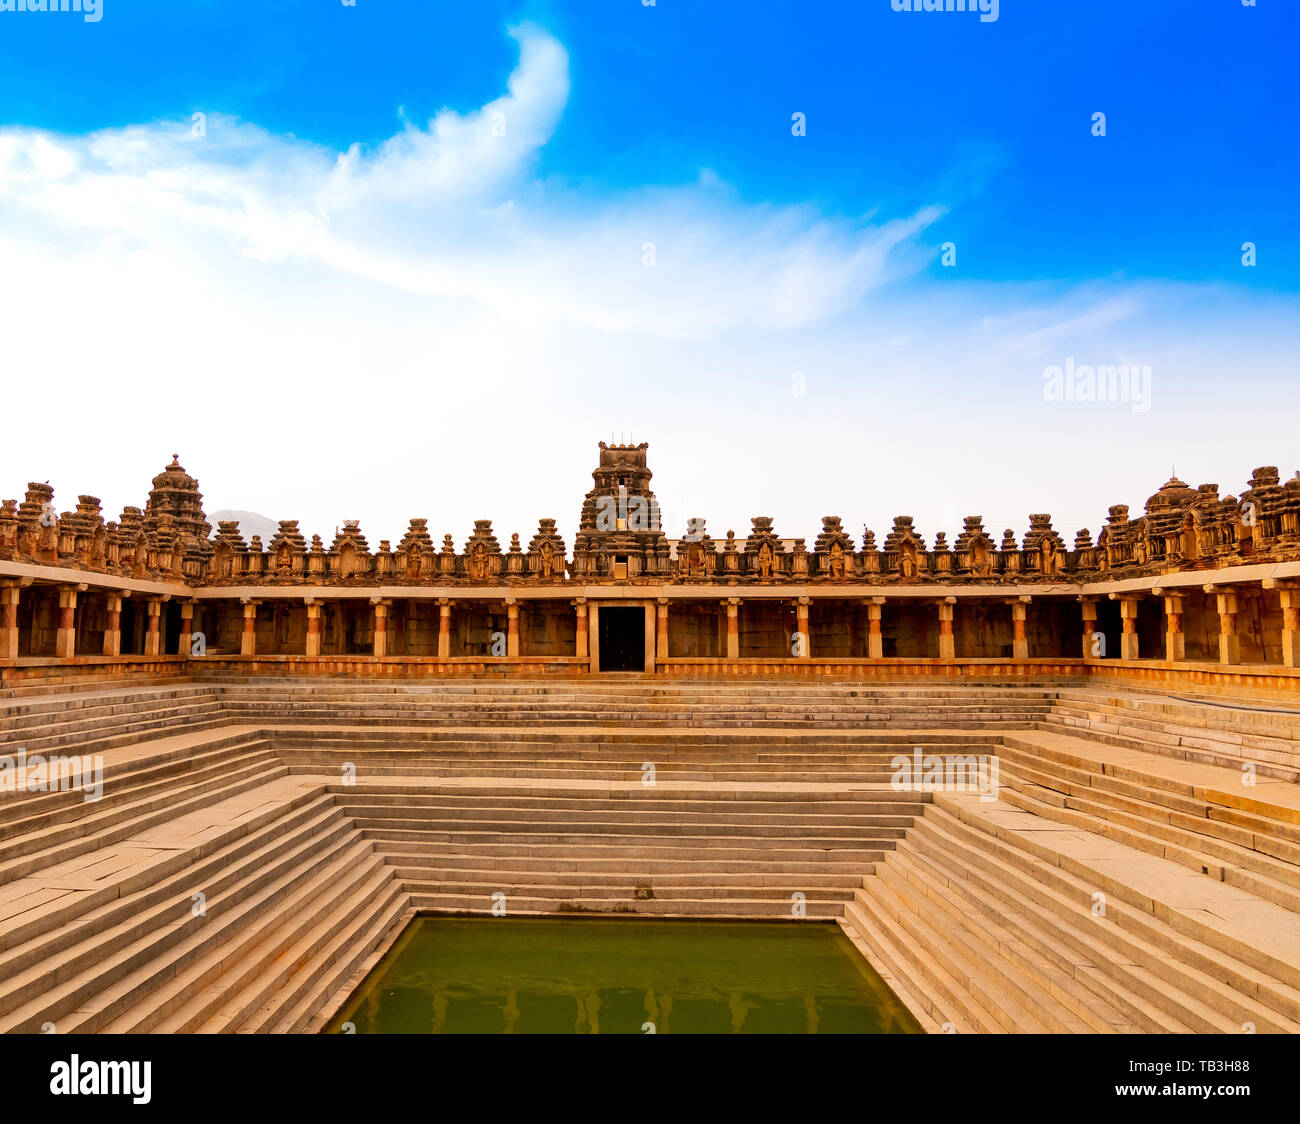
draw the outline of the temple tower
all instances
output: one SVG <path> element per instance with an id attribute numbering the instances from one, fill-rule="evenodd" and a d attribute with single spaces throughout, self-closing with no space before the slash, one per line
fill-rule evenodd
<path id="1" fill-rule="evenodd" d="M 667 575 L 669 567 L 669 544 L 662 530 L 658 503 L 650 486 L 652 474 L 646 463 L 647 442 L 636 445 L 610 445 L 600 442 L 600 461 L 593 473 L 594 486 L 584 500 L 574 547 L 574 576 L 626 580 Z"/>

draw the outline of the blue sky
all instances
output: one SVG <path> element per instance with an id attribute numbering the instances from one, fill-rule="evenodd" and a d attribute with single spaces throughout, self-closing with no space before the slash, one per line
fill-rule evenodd
<path id="1" fill-rule="evenodd" d="M 1054 279 L 1123 273 L 1294 289 L 1300 279 L 1300 237 L 1293 194 L 1300 179 L 1300 5 L 1267 0 L 1254 9 L 1223 0 L 1170 3 L 1003 3 L 993 24 L 956 14 L 894 13 L 886 0 L 820 3 L 684 2 L 464 3 L 359 0 L 356 8 L 314 0 L 183 4 L 105 0 L 106 19 L 90 26 L 59 17 L 18 16 L 0 24 L 0 104 L 8 121 L 76 133 L 201 111 L 222 112 L 340 149 L 390 136 L 398 106 L 420 121 L 446 106 L 465 112 L 496 96 L 516 62 L 515 46 L 500 34 L 506 24 L 531 18 L 567 45 L 572 62 L 573 100 L 537 164 L 538 173 L 612 188 L 681 183 L 709 166 L 747 198 L 813 204 L 846 215 L 902 212 L 943 197 L 953 208 L 940 233 L 960 243 L 963 274 L 985 279 Z M 1262 247 L 1255 272 L 1242 275 L 1239 245 L 1249 237 Z M 796 152 L 787 123 L 793 106 L 811 122 Z M 1089 134 L 1090 115 L 1099 109 L 1109 116 L 1104 144 Z"/>
<path id="2" fill-rule="evenodd" d="M 53 462 L 37 433 L 0 455 L 0 494 L 16 494 L 29 476 L 131 504 L 177 442 L 215 504 L 301 517 L 326 532 L 344 516 L 382 523 L 371 537 L 398 537 L 409 514 L 462 538 L 471 517 L 501 513 L 497 531 L 530 534 L 541 514 L 570 523 L 600 439 L 626 432 L 652 442 L 652 464 L 680 493 L 680 515 L 718 513 L 715 534 L 765 509 L 784 533 L 813 535 L 824 512 L 885 531 L 892 513 L 913 512 L 927 537 L 975 511 L 1024 531 L 1026 511 L 1058 509 L 1057 529 L 1097 528 L 1109 502 L 1142 503 L 1176 465 L 1181 476 L 1238 491 L 1253 465 L 1295 458 L 1300 68 L 1294 65 L 1300 5 L 1203 0 L 1174 4 L 1001 2 L 995 23 L 964 13 L 897 13 L 887 0 L 819 3 L 399 3 L 394 0 L 185 4 L 107 0 L 98 24 L 70 14 L 0 12 L 0 245 L 11 263 L 0 314 L 23 385 L 14 401 L 36 410 L 52 385 L 67 385 L 73 451 Z M 347 438 L 339 408 L 359 434 L 397 436 L 380 496 L 374 479 L 327 466 L 314 486 L 256 475 L 230 445 L 232 432 L 261 441 L 287 415 L 274 441 L 289 462 Z M 1042 371 L 1065 361 L 1152 365 L 1149 409 L 1043 402 Z M 105 464 L 96 429 L 125 395 L 172 434 Z M 557 453 L 523 482 L 507 468 L 485 468 L 471 495 L 439 485 L 468 460 L 536 443 L 540 428 Z M 48 316 L 52 291 L 89 309 L 72 340 Z M 1090 450 L 1087 474 L 1043 470 L 1064 450 Z M 143 401 L 169 379 L 184 423 Z M 481 140 L 495 105 L 510 125 L 502 145 Z M 1257 265 L 1242 268 L 1242 242 L 1257 244 Z M 956 268 L 940 265 L 942 243 L 956 244 Z M 807 136 L 791 136 L 793 112 L 807 114 Z M 1090 135 L 1093 112 L 1106 113 L 1106 137 Z M 193 113 L 205 114 L 205 136 L 188 137 Z"/>

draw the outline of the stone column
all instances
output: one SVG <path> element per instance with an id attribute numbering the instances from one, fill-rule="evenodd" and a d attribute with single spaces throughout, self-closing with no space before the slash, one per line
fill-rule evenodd
<path id="1" fill-rule="evenodd" d="M 1121 610 L 1122 628 L 1120 658 L 1126 660 L 1139 660 L 1139 637 L 1137 631 L 1137 622 L 1139 598 L 1130 596 L 1119 597 Z"/>
<path id="2" fill-rule="evenodd" d="M 575 647 L 575 657 L 579 659 L 586 659 L 588 655 L 588 614 L 586 598 L 576 598 L 573 603 L 576 612 Z"/>
<path id="3" fill-rule="evenodd" d="M 373 607 L 374 623 L 372 645 L 373 656 L 384 657 L 388 655 L 388 637 L 390 600 L 377 597 L 370 598 Z"/>
<path id="4" fill-rule="evenodd" d="M 669 599 L 660 597 L 657 601 L 656 628 L 656 657 L 660 660 L 667 660 L 669 656 L 669 640 L 668 623 Z"/>
<path id="5" fill-rule="evenodd" d="M 882 613 L 885 597 L 874 597 L 867 600 L 868 622 L 869 626 L 868 639 L 868 658 L 875 659 L 883 659 Z"/>
<path id="6" fill-rule="evenodd" d="M 796 605 L 796 632 L 802 635 L 803 639 L 800 649 L 799 659 L 811 659 L 811 639 L 809 621 L 810 614 L 809 609 L 809 598 L 805 596 L 797 598 Z"/>
<path id="7" fill-rule="evenodd" d="M 192 599 L 180 603 L 181 627 L 178 642 L 178 654 L 185 658 L 189 658 L 191 652 L 195 603 Z"/>
<path id="8" fill-rule="evenodd" d="M 1220 590 L 1207 585 L 1206 592 L 1216 592 L 1220 627 L 1219 647 L 1220 651 L 1220 662 L 1226 664 L 1241 663 L 1240 646 L 1236 620 L 1238 609 L 1237 593 L 1231 590 Z"/>
<path id="9" fill-rule="evenodd" d="M 256 624 L 257 608 L 260 602 L 247 598 L 242 598 L 244 621 L 241 642 L 241 655 L 250 656 L 256 654 Z"/>
<path id="10" fill-rule="evenodd" d="M 519 647 L 518 604 L 514 598 L 507 598 L 506 603 L 508 620 L 507 625 L 507 658 L 517 658 L 519 654 Z"/>
<path id="11" fill-rule="evenodd" d="M 643 668 L 646 673 L 651 674 L 655 673 L 655 663 L 657 647 L 657 638 L 656 607 L 654 603 L 648 600 L 644 603 L 643 646 Z"/>
<path id="12" fill-rule="evenodd" d="M 1085 659 L 1098 657 L 1095 648 L 1095 642 L 1097 615 L 1097 605 L 1094 599 L 1086 597 L 1079 597 L 1083 624 L 1082 647 L 1082 655 Z"/>
<path id="13" fill-rule="evenodd" d="M 445 598 L 438 599 L 439 611 L 438 660 L 445 660 L 450 658 L 450 633 L 452 600 Z"/>
<path id="14" fill-rule="evenodd" d="M 955 640 L 953 630 L 954 607 L 957 599 L 952 596 L 944 597 L 938 604 L 940 633 L 939 638 L 939 659 L 950 660 L 955 659 Z"/>
<path id="15" fill-rule="evenodd" d="M 1028 659 L 1028 644 L 1026 627 L 1027 621 L 1027 610 L 1030 596 L 1022 596 L 1010 602 L 1013 630 L 1013 658 L 1021 660 Z"/>
<path id="16" fill-rule="evenodd" d="M 105 656 L 121 656 L 121 609 L 124 598 L 129 597 L 130 593 L 122 592 L 115 592 L 107 594 L 107 616 L 102 651 Z"/>
<path id="17" fill-rule="evenodd" d="M 739 658 L 738 608 L 741 598 L 731 597 L 726 600 L 727 623 L 726 642 L 726 659 L 735 660 Z"/>
<path id="18" fill-rule="evenodd" d="M 162 606 L 165 598 L 151 597 L 147 601 L 147 627 L 144 650 L 145 656 L 157 656 L 162 654 L 162 633 L 160 625 Z"/>
<path id="19" fill-rule="evenodd" d="M 20 593 L 20 585 L 16 581 L 0 584 L 0 660 L 16 660 L 18 655 L 18 608 Z"/>
<path id="20" fill-rule="evenodd" d="M 322 621 L 323 605 L 315 599 L 306 599 L 307 623 L 305 656 L 320 658 L 322 651 Z"/>
<path id="21" fill-rule="evenodd" d="M 76 639 L 75 614 L 78 591 L 86 589 L 85 584 L 76 587 L 61 589 L 58 594 L 60 615 L 56 638 L 55 656 L 60 659 L 71 659 L 75 654 Z"/>
<path id="22" fill-rule="evenodd" d="M 597 671 L 600 667 L 599 622 L 600 603 L 596 602 L 588 606 L 587 645 L 591 671 Z"/>
<path id="23" fill-rule="evenodd" d="M 1183 595 L 1170 593 L 1162 589 L 1154 589 L 1152 594 L 1162 597 L 1165 616 L 1165 657 L 1168 662 L 1181 661 L 1185 658 L 1185 636 L 1183 630 Z"/>
<path id="24" fill-rule="evenodd" d="M 1282 664 L 1287 667 L 1300 667 L 1300 587 L 1282 587 L 1279 591 L 1283 619 L 1282 632 Z"/>

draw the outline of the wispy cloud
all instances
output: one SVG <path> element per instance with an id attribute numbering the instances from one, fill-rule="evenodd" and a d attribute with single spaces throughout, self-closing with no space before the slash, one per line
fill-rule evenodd
<path id="1" fill-rule="evenodd" d="M 531 166 L 557 126 L 569 94 L 568 56 L 560 42 L 532 25 L 511 29 L 521 52 L 506 94 L 469 114 L 443 109 L 423 128 L 411 123 L 369 152 L 357 144 L 340 154 L 220 115 L 207 118 L 198 137 L 190 121 L 166 122 L 69 138 L 19 128 L 0 131 L 0 190 L 12 204 L 5 226 L 11 234 L 34 215 L 42 228 L 112 235 L 135 248 L 206 242 L 215 235 L 247 257 L 272 263 L 300 257 L 421 296 L 467 299 L 504 317 L 536 324 L 561 319 L 605 330 L 632 329 L 669 337 L 702 337 L 734 326 L 786 328 L 815 322 L 851 306 L 901 268 L 890 254 L 914 240 L 942 211 L 936 206 L 876 226 L 822 216 L 808 208 L 743 205 L 709 177 L 676 188 L 598 196 L 532 179 Z"/>

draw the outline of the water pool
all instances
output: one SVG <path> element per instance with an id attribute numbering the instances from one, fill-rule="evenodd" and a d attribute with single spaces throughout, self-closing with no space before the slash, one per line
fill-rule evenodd
<path id="1" fill-rule="evenodd" d="M 823 923 L 423 917 L 413 921 L 328 1026 L 328 1032 L 392 1033 L 918 1033 L 920 1026 L 836 926 Z"/>

